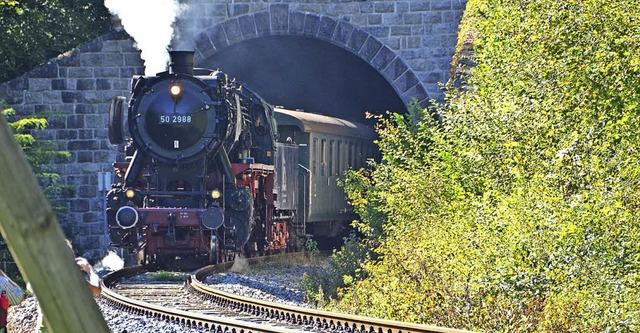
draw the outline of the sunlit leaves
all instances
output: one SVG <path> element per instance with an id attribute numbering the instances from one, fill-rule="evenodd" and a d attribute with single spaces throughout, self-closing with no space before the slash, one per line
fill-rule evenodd
<path id="1" fill-rule="evenodd" d="M 637 59 L 640 52 L 640 1 L 470 0 L 467 6 L 465 25 L 476 32 L 474 63 L 465 91 L 450 91 L 447 105 L 439 109 L 440 122 L 435 122 L 423 109 L 406 116 L 392 115 L 380 118 L 380 146 L 383 162 L 371 171 L 354 173 L 345 182 L 347 192 L 363 220 L 356 225 L 367 234 L 380 240 L 374 259 L 363 263 L 366 279 L 360 281 L 348 280 L 351 286 L 341 292 L 342 301 L 333 305 L 338 309 L 402 320 L 487 331 L 556 332 L 573 331 L 640 331 L 640 217 L 640 116 L 640 67 Z"/>

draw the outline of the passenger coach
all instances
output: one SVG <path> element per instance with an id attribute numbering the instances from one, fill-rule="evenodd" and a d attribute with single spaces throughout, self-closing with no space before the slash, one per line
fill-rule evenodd
<path id="1" fill-rule="evenodd" d="M 341 232 L 356 216 L 346 199 L 346 194 L 336 182 L 350 167 L 356 169 L 364 166 L 366 159 L 377 155 L 377 150 L 372 141 L 378 137 L 372 127 L 359 123 L 337 118 L 305 112 L 288 110 L 276 107 L 273 112 L 277 123 L 280 142 L 296 143 L 299 148 L 300 183 L 299 188 L 298 222 L 306 226 L 306 233 L 318 237 L 333 238 L 339 236 Z"/>

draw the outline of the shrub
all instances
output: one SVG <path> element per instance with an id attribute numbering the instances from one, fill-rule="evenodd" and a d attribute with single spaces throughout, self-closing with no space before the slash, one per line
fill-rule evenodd
<path id="1" fill-rule="evenodd" d="M 358 228 L 373 237 L 379 245 L 359 266 L 361 271 L 329 306 L 334 309 L 394 319 L 483 331 L 555 332 L 562 331 L 636 331 L 640 329 L 640 304 L 636 294 L 640 287 L 640 211 L 637 203 L 640 196 L 639 106 L 640 102 L 640 4 L 636 1 L 552 0 L 469 0 L 465 17 L 467 29 L 474 29 L 474 68 L 467 72 L 465 91 L 449 90 L 447 104 L 439 107 L 440 122 L 435 123 L 426 111 L 418 108 L 412 116 L 390 115 L 380 120 L 380 147 L 383 159 L 372 171 L 354 173 L 345 181 L 347 194 L 362 218 Z"/>

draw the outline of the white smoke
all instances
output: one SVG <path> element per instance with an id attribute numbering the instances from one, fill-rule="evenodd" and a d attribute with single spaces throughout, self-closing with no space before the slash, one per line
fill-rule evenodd
<path id="1" fill-rule="evenodd" d="M 120 257 L 113 251 L 109 251 L 107 255 L 99 262 L 95 264 L 94 270 L 99 271 L 105 270 L 110 271 L 115 271 L 124 268 L 124 260 Z"/>
<path id="2" fill-rule="evenodd" d="M 179 14 L 184 11 L 185 6 L 180 4 L 177 0 L 105 0 L 104 3 L 111 13 L 119 18 L 124 28 L 127 32 L 135 41 L 138 47 L 141 51 L 141 57 L 145 63 L 145 75 L 153 75 L 166 70 L 167 64 L 169 60 L 168 48 L 171 42 L 174 31 L 173 26 Z"/>

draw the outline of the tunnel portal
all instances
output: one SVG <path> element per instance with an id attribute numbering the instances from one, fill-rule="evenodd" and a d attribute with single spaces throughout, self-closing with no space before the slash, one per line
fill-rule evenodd
<path id="1" fill-rule="evenodd" d="M 379 114 L 386 111 L 406 112 L 406 107 L 393 88 L 378 72 L 362 59 L 348 51 L 325 41 L 302 36 L 266 36 L 248 40 L 229 46 L 200 62 L 200 65 L 212 68 L 218 68 L 240 81 L 246 83 L 247 87 L 256 92 L 269 103 L 291 109 L 304 109 L 305 111 L 354 120 L 363 120 L 366 112 Z"/>

